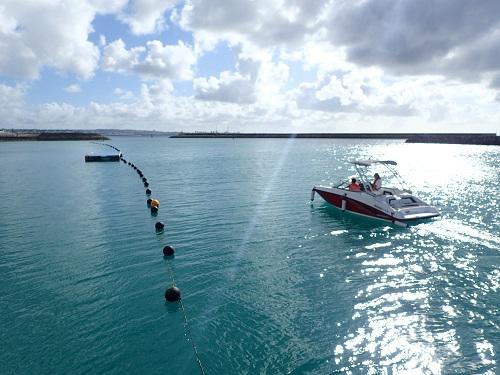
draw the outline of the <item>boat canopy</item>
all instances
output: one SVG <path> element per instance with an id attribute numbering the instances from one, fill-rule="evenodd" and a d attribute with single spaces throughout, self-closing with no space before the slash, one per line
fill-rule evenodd
<path id="1" fill-rule="evenodd" d="M 368 159 L 370 160 L 357 160 L 349 161 L 353 164 L 367 167 L 376 164 L 394 165 L 398 165 L 397 164 L 395 161 L 387 160 L 374 160 Z"/>

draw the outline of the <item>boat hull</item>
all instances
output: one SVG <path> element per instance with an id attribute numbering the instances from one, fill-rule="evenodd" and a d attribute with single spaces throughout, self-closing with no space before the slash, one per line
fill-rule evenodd
<path id="1" fill-rule="evenodd" d="M 320 190 L 315 190 L 325 201 L 338 208 L 342 210 L 366 216 L 384 220 L 393 221 L 392 217 L 372 207 L 361 202 L 355 200 L 349 197 Z M 342 202 L 345 201 L 345 204 Z"/>
<path id="2" fill-rule="evenodd" d="M 361 192 L 353 192 L 343 189 L 333 188 L 315 187 L 312 194 L 317 193 L 327 202 L 341 210 L 368 217 L 388 221 L 400 225 L 406 225 L 410 223 L 414 223 L 423 219 L 428 219 L 440 215 L 435 209 L 427 205 L 415 207 L 402 208 L 401 210 L 394 210 L 388 204 L 384 204 L 385 197 L 376 196 Z"/>

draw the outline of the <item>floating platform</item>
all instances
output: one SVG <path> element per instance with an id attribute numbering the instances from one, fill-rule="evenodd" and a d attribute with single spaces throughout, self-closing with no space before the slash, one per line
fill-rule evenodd
<path id="1" fill-rule="evenodd" d="M 85 162 L 119 162 L 121 157 L 120 153 L 117 155 L 86 155 L 85 158 Z"/>

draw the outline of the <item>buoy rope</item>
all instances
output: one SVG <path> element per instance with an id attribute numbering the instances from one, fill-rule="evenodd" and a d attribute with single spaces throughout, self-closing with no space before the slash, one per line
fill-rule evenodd
<path id="1" fill-rule="evenodd" d="M 92 142 L 90 143 L 101 145 L 107 146 L 114 149 L 119 152 L 120 152 L 120 149 L 117 148 L 109 144 L 100 142 Z"/>
<path id="2" fill-rule="evenodd" d="M 205 375 L 205 371 L 198 352 L 197 348 L 193 339 L 190 326 L 185 307 L 183 303 L 182 298 L 179 300 L 186 330 L 186 334 L 191 344 L 195 358 L 202 375 Z M 167 262 L 167 267 L 171 280 L 174 287 L 176 283 L 173 271 L 170 262 Z M 92 143 L 103 145 L 110 147 L 120 152 L 119 149 L 111 145 L 105 143 L 91 142 Z M 135 164 L 129 162 L 129 165 L 133 165 Z"/>
<path id="3" fill-rule="evenodd" d="M 183 316 L 186 329 L 186 333 L 191 344 L 196 360 L 199 367 L 202 375 L 205 375 L 205 371 L 198 352 L 197 348 L 193 339 L 190 326 L 185 308 L 181 298 L 179 301 L 181 308 Z M 173 271 L 169 261 L 167 267 L 171 280 L 174 287 L 176 283 Z"/>
<path id="4" fill-rule="evenodd" d="M 196 346 L 192 337 L 190 327 L 189 325 L 187 316 L 184 305 L 181 298 L 180 303 L 184 318 L 186 327 L 186 331 L 189 337 L 189 341 L 190 341 L 199 367 L 201 372 L 201 374 L 205 375 L 205 372 L 199 355 Z"/>

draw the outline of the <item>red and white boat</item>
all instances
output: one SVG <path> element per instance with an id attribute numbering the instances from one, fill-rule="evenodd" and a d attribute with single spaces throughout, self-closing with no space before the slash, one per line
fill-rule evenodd
<path id="1" fill-rule="evenodd" d="M 324 200 L 342 210 L 373 218 L 386 220 L 398 225 L 405 226 L 414 221 L 440 216 L 437 209 L 421 200 L 412 194 L 394 167 L 398 163 L 388 160 L 359 160 L 351 162 L 355 167 L 359 176 L 358 180 L 361 191 L 351 191 L 348 187 L 350 181 L 343 181 L 334 186 L 316 186 L 312 188 L 311 200 L 314 200 L 315 192 L 319 194 Z M 390 175 L 390 180 L 398 182 L 399 187 L 390 187 L 382 186 L 377 192 L 372 189 L 368 176 L 369 167 L 383 167 Z M 384 172 L 384 181 L 387 176 Z"/>

